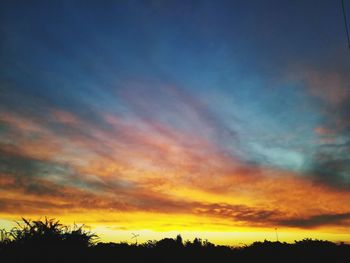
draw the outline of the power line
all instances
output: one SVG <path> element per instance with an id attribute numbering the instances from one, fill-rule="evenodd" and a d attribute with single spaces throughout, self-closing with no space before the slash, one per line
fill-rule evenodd
<path id="1" fill-rule="evenodd" d="M 349 50 L 350 48 L 350 42 L 349 31 L 348 26 L 346 13 L 345 11 L 344 0 L 340 1 L 342 2 L 342 7 L 344 19 L 345 27 L 347 36 L 348 44 Z"/>

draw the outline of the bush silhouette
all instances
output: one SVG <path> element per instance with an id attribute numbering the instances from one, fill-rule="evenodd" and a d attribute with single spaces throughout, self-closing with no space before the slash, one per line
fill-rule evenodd
<path id="1" fill-rule="evenodd" d="M 49 261 L 54 262 L 70 261 L 74 258 L 83 258 L 87 256 L 86 252 L 88 248 L 94 245 L 97 239 L 96 235 L 88 231 L 84 230 L 83 226 L 74 225 L 71 227 L 63 225 L 58 220 L 52 219 L 48 219 L 33 221 L 23 218 L 21 222 L 16 222 L 18 225 L 9 231 L 1 230 L 0 258 L 7 259 L 7 262 L 26 262 L 34 260 L 37 262 L 45 262 Z"/>
<path id="2" fill-rule="evenodd" d="M 10 230 L 9 232 L 5 234 L 6 238 L 3 242 L 10 243 L 13 245 L 31 245 L 29 246 L 38 245 L 52 246 L 59 245 L 68 245 L 81 246 L 86 247 L 94 244 L 94 242 L 97 237 L 96 235 L 83 229 L 83 226 L 79 226 L 75 225 L 72 227 L 65 226 L 60 224 L 59 220 L 49 219 L 33 221 L 23 218 L 22 217 L 22 222 L 17 222 L 17 226 Z"/>

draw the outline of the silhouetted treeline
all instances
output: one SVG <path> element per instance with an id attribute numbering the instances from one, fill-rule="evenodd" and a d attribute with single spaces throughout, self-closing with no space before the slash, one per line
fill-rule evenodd
<path id="1" fill-rule="evenodd" d="M 248 246 L 239 247 L 217 246 L 208 241 L 197 238 L 192 241 L 183 241 L 179 234 L 175 239 L 167 238 L 157 241 L 149 241 L 141 244 L 117 243 L 106 243 L 98 242 L 98 236 L 78 226 L 69 227 L 62 225 L 57 221 L 52 219 L 48 220 L 30 221 L 23 218 L 23 223 L 19 223 L 16 227 L 9 231 L 1 230 L 0 257 L 1 262 L 84 262 L 185 262 L 309 262 L 321 262 L 350 263 L 350 245 L 342 243 L 338 244 L 327 241 L 307 239 L 296 241 L 293 244 L 267 241 L 254 243 Z"/>

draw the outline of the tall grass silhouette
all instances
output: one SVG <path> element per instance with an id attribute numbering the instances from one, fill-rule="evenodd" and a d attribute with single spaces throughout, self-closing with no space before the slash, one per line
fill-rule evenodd
<path id="1" fill-rule="evenodd" d="M 85 247 L 93 245 L 97 238 L 97 235 L 83 229 L 84 225 L 79 226 L 75 224 L 72 227 L 63 225 L 58 220 L 52 219 L 48 219 L 33 221 L 23 218 L 22 217 L 22 222 L 16 222 L 17 226 L 8 231 L 2 230 L 1 242 L 14 245 L 43 245 L 47 246 L 64 245 L 71 245 Z"/>

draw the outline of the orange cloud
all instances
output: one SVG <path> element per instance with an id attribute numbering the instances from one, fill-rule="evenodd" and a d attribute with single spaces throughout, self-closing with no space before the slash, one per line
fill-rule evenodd
<path id="1" fill-rule="evenodd" d="M 75 129 L 57 134 L 48 123 L 36 123 L 27 119 L 28 124 L 22 126 L 20 120 L 13 115 L 7 115 L 6 124 L 18 134 L 17 144 L 1 145 L 2 151 L 6 157 L 1 160 L 11 166 L 8 170 L 1 170 L 0 188 L 2 193 L 0 201 L 0 213 L 5 217 L 32 215 L 47 215 L 64 216 L 68 214 L 81 215 L 101 213 L 113 217 L 118 213 L 126 213 L 128 220 L 134 216 L 134 224 L 143 225 L 141 214 L 154 216 L 168 214 L 173 218 L 178 218 L 188 225 L 191 217 L 197 223 L 205 217 L 207 229 L 243 227 L 265 228 L 277 226 L 292 227 L 311 227 L 322 228 L 323 224 L 336 226 L 339 222 L 346 223 L 350 193 L 317 183 L 307 177 L 291 172 L 248 164 L 221 150 L 206 138 L 198 137 L 157 122 L 132 121 L 111 115 L 101 116 L 110 126 L 106 128 L 97 127 L 90 122 L 61 111 L 52 111 L 56 121 Z M 164 221 L 168 228 L 179 226 L 173 220 Z M 327 133 L 326 129 L 318 128 L 314 132 Z M 29 138 L 30 131 L 36 134 L 36 139 Z M 128 221 L 120 221 L 119 225 L 128 225 Z M 7 139 L 13 139 L 11 133 Z"/>

